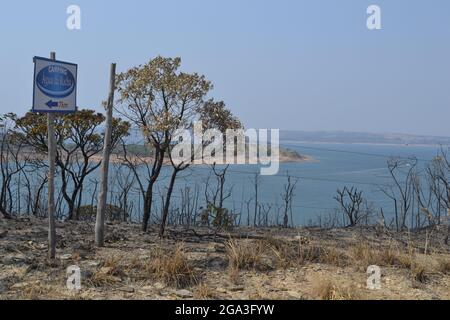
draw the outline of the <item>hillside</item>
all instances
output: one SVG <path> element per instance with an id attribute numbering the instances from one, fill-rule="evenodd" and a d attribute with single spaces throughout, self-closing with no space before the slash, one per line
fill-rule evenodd
<path id="1" fill-rule="evenodd" d="M 415 135 L 388 133 L 383 134 L 354 132 L 332 131 L 288 131 L 280 131 L 280 137 L 282 141 L 312 142 L 331 143 L 364 143 L 383 144 L 406 145 L 450 145 L 450 137 L 440 137 Z"/>
<path id="2" fill-rule="evenodd" d="M 93 243 L 94 225 L 84 222 L 57 223 L 57 262 L 49 262 L 46 257 L 47 237 L 46 220 L 31 219 L 0 220 L 0 299 L 147 299 L 151 300 L 222 299 L 287 299 L 291 300 L 392 299 L 450 299 L 450 247 L 442 242 L 446 234 L 445 228 L 434 229 L 432 238 L 426 241 L 429 234 L 426 230 L 413 233 L 392 233 L 382 228 L 352 228 L 327 230 L 314 228 L 284 229 L 237 229 L 229 233 L 225 232 L 214 233 L 205 228 L 187 229 L 169 229 L 167 239 L 159 240 L 156 228 L 151 228 L 148 233 L 141 233 L 139 225 L 127 224 L 107 224 L 106 248 L 96 249 Z M 66 268 L 73 265 L 78 266 L 81 272 L 81 291 L 69 291 L 66 286 L 67 277 Z M 378 265 L 381 269 L 381 288 L 375 291 L 367 288 L 367 268 L 371 265 Z"/>

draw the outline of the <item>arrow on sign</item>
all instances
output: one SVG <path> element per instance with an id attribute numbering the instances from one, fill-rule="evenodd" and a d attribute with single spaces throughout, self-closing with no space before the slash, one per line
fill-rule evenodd
<path id="1" fill-rule="evenodd" d="M 55 102 L 51 100 L 47 102 L 46 105 L 50 108 L 58 107 L 58 102 Z"/>

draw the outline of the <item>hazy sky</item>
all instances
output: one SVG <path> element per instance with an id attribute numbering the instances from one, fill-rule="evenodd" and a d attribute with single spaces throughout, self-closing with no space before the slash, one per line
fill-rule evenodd
<path id="1" fill-rule="evenodd" d="M 31 107 L 32 95 L 33 56 L 48 56 L 50 51 L 56 51 L 57 58 L 79 64 L 78 103 L 81 108 L 98 108 L 107 95 L 109 63 L 117 61 L 119 71 L 146 62 L 155 55 L 182 56 L 184 70 L 204 73 L 216 85 L 212 95 L 218 99 L 223 99 L 248 127 L 308 130 L 335 130 L 381 132 L 396 132 L 450 136 L 450 0 L 327 0 L 264 1 L 260 0 L 184 0 L 174 1 L 46 0 L 34 1 L 16 0 L 0 2 L 0 113 L 13 112 L 23 114 Z M 66 8 L 71 4 L 80 5 L 82 12 L 82 30 L 70 32 L 66 27 Z M 369 31 L 366 26 L 366 8 L 372 4 L 380 5 L 382 15 L 382 30 Z"/>

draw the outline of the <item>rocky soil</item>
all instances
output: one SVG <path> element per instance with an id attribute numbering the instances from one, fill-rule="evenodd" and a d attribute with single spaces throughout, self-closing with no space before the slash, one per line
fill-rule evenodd
<path id="1" fill-rule="evenodd" d="M 144 234 L 136 224 L 107 224 L 107 247 L 98 250 L 93 244 L 94 225 L 84 222 L 60 222 L 57 226 L 58 241 L 56 261 L 48 261 L 47 256 L 47 237 L 46 220 L 28 219 L 0 220 L 0 299 L 295 299 L 450 299 L 450 247 L 444 244 L 445 228 L 436 228 L 413 233 L 392 233 L 380 228 L 362 228 L 327 230 L 306 228 L 296 229 L 242 229 L 214 234 L 205 228 L 191 229 L 175 228 L 168 230 L 168 237 L 162 241 L 157 237 L 157 227 Z M 367 267 L 373 264 L 381 265 L 381 288 L 377 290 L 367 289 Z M 67 267 L 76 265 L 81 269 L 81 291 L 72 291 L 67 288 Z"/>

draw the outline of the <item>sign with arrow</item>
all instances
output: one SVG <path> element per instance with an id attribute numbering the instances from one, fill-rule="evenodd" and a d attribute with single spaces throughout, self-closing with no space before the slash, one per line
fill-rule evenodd
<path id="1" fill-rule="evenodd" d="M 71 63 L 53 60 L 40 57 L 34 57 L 34 63 L 35 67 L 34 72 L 33 103 L 32 112 L 49 113 L 71 113 L 76 112 L 77 72 L 77 65 Z"/>

